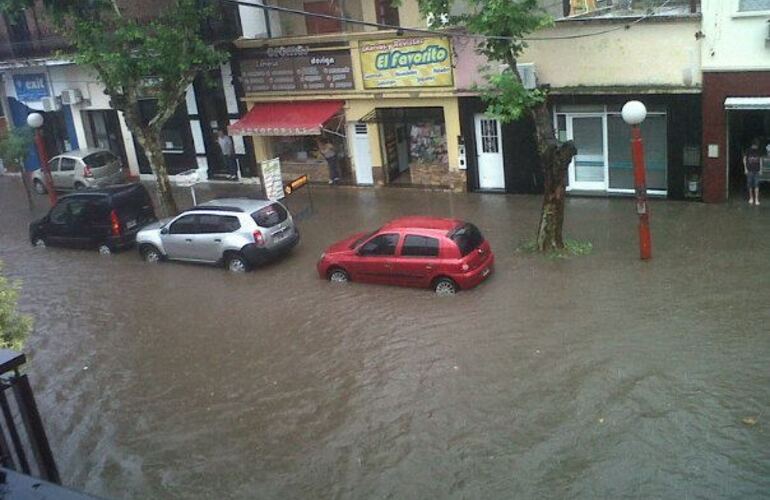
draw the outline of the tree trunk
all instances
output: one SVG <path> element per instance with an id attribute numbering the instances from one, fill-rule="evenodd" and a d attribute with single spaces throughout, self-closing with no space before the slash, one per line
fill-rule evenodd
<path id="1" fill-rule="evenodd" d="M 22 182 L 24 187 L 30 211 L 34 211 L 34 203 L 31 191 L 29 177 L 29 173 L 22 162 L 19 162 L 19 167 L 20 169 Z"/>
<path id="2" fill-rule="evenodd" d="M 572 140 L 562 144 L 557 140 L 551 116 L 545 102 L 533 110 L 533 116 L 536 128 L 536 135 L 539 157 L 544 175 L 544 196 L 537 238 L 538 251 L 545 252 L 562 249 L 564 245 L 562 232 L 563 228 L 567 170 L 572 158 L 577 151 Z"/>
<path id="3" fill-rule="evenodd" d="M 160 205 L 162 216 L 166 217 L 178 214 L 178 208 L 172 192 L 165 161 L 162 150 L 161 143 L 160 131 L 152 129 L 140 129 L 136 135 L 138 141 L 144 150 L 156 179 L 156 189 L 158 198 Z"/>
<path id="4" fill-rule="evenodd" d="M 161 215 L 165 217 L 176 215 L 178 210 L 173 194 L 161 145 L 161 127 L 143 127 L 136 99 L 129 97 L 118 100 L 113 96 L 112 106 L 123 111 L 126 122 L 131 132 L 142 147 L 150 163 L 151 168 L 156 179 L 156 190 L 160 206 Z"/>

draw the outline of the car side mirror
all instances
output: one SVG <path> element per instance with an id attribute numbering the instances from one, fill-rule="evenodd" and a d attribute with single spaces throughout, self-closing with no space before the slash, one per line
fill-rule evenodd
<path id="1" fill-rule="evenodd" d="M 169 233 L 169 231 L 168 227 L 164 227 L 160 229 L 160 234 L 165 235 Z"/>

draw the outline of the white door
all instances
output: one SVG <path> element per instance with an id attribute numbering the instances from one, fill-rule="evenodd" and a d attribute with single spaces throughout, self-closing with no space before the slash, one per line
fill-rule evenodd
<path id="1" fill-rule="evenodd" d="M 352 149 L 354 153 L 354 158 L 357 184 L 373 185 L 372 162 L 372 158 L 370 144 L 366 124 L 357 123 L 351 125 Z"/>
<path id="2" fill-rule="evenodd" d="M 475 119 L 476 142 L 479 183 L 479 189 L 505 189 L 505 181 L 501 135 L 501 128 L 498 120 L 487 117 L 482 114 L 476 114 Z"/>
<path id="3" fill-rule="evenodd" d="M 573 159 L 569 169 L 569 185 L 570 189 L 589 190 L 598 190 L 603 191 L 607 189 L 607 152 L 604 119 L 604 115 L 591 115 L 587 116 L 567 116 L 567 129 L 568 137 L 573 140 L 577 149 L 577 153 Z"/>

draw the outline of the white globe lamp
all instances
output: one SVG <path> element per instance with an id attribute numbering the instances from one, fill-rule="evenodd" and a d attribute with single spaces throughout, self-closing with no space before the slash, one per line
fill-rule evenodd
<path id="1" fill-rule="evenodd" d="M 39 113 L 32 113 L 27 116 L 27 123 L 32 129 L 37 129 L 43 126 L 44 120 L 43 116 Z"/>
<path id="2" fill-rule="evenodd" d="M 645 120 L 647 112 L 645 105 L 639 101 L 634 100 L 626 103 L 623 107 L 621 112 L 623 120 L 629 125 L 634 126 L 641 124 Z"/>

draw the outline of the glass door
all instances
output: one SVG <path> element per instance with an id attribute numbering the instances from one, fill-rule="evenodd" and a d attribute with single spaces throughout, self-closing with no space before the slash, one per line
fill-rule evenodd
<path id="1" fill-rule="evenodd" d="M 607 152 L 604 119 L 604 115 L 567 115 L 567 133 L 569 138 L 575 142 L 577 153 L 572 162 L 569 169 L 569 188 L 579 190 L 596 190 L 605 191 L 607 187 Z"/>

